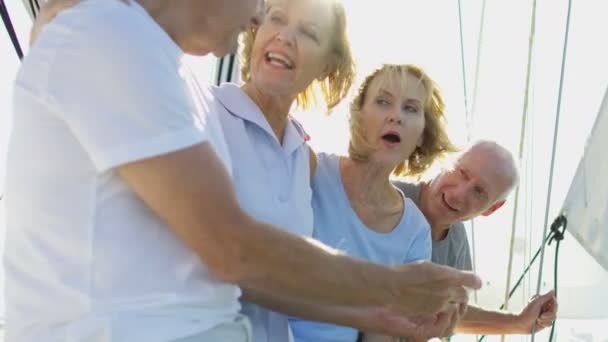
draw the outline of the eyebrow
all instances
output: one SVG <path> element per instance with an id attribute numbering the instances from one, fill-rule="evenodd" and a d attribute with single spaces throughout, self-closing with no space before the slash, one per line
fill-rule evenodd
<path id="1" fill-rule="evenodd" d="M 421 106 L 422 102 L 420 100 L 412 98 L 406 98 L 406 103 L 414 104 L 420 106 Z M 381 88 L 379 89 L 379 93 L 381 93 L 384 95 L 391 96 L 389 97 L 394 97 L 394 94 L 393 94 L 385 89 Z"/>
<path id="2" fill-rule="evenodd" d="M 489 189 L 488 185 L 491 183 L 481 176 L 479 176 L 478 179 L 477 183 L 476 181 L 476 186 L 482 189 L 483 192 L 486 196 L 489 195 L 488 189 Z"/>
<path id="3" fill-rule="evenodd" d="M 380 90 L 379 88 L 379 93 L 383 93 L 381 94 L 386 95 L 393 97 L 395 96 L 390 92 L 386 90 L 381 88 Z"/>
<path id="4" fill-rule="evenodd" d="M 486 179 L 481 178 L 483 177 L 478 177 L 478 179 L 475 184 L 475 186 L 481 188 L 484 193 L 486 194 L 488 193 L 488 189 L 487 185 L 489 184 Z M 468 176 L 466 177 L 471 177 L 470 174 L 469 170 L 462 166 L 458 166 L 458 169 L 462 172 L 463 172 Z"/>

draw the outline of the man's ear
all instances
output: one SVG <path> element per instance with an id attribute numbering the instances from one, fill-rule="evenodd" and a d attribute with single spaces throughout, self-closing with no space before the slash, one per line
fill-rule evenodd
<path id="1" fill-rule="evenodd" d="M 494 204 L 480 215 L 484 216 L 489 216 L 505 204 L 506 200 L 502 200 L 500 201 L 499 201 Z"/>

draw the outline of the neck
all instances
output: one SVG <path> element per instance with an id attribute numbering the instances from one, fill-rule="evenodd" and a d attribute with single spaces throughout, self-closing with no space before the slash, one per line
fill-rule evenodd
<path id="1" fill-rule="evenodd" d="M 444 239 L 448 236 L 449 225 L 443 224 L 438 222 L 430 213 L 429 207 L 430 200 L 428 196 L 429 183 L 422 183 L 420 188 L 419 199 L 419 208 L 422 212 L 428 221 L 431 228 L 431 237 L 433 241 L 439 241 Z"/>
<path id="2" fill-rule="evenodd" d="M 191 29 L 189 18 L 186 18 L 186 14 L 191 12 L 191 8 L 183 8 L 183 1 L 151 0 L 133 0 L 140 4 L 157 23 L 184 52 L 189 52 L 190 47 L 196 48 L 196 55 L 204 55 L 211 52 L 210 49 L 201 46 L 204 42 L 204 37 L 197 36 L 196 42 L 191 41 L 192 36 L 190 31 Z M 208 26 L 211 25 L 210 18 L 211 9 L 206 0 L 198 0 L 206 3 L 200 5 L 210 10 L 200 12 L 204 14 L 198 16 L 200 21 L 201 16 L 207 14 L 205 22 Z"/>
<path id="3" fill-rule="evenodd" d="M 288 97 L 284 95 L 269 94 L 262 91 L 251 82 L 247 82 L 242 86 L 242 90 L 254 101 L 264 115 L 280 143 L 282 144 L 290 110 L 292 105 L 295 100 L 295 97 Z"/>
<path id="4" fill-rule="evenodd" d="M 380 206 L 387 203 L 387 199 L 389 199 L 401 201 L 400 196 L 391 183 L 389 178 L 393 168 L 379 165 L 372 162 L 360 162 L 344 157 L 341 167 L 342 178 L 348 193 L 351 200 L 357 202 Z"/>

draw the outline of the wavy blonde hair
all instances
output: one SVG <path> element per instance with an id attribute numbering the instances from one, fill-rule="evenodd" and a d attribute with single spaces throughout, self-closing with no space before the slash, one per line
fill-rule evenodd
<path id="1" fill-rule="evenodd" d="M 331 62 L 329 70 L 326 76 L 322 79 L 316 79 L 303 91 L 297 97 L 297 106 L 304 110 L 319 102 L 316 95 L 320 91 L 329 113 L 347 94 L 354 81 L 356 70 L 346 30 L 346 15 L 344 7 L 340 0 L 328 0 L 332 2 L 333 19 L 332 23 L 333 27 L 330 44 L 330 54 Z M 251 71 L 250 66 L 252 51 L 256 34 L 256 29 L 251 29 L 241 35 L 241 78 L 243 82 L 248 82 L 251 78 Z M 266 13 L 278 2 L 291 0 L 266 0 Z"/>
<path id="2" fill-rule="evenodd" d="M 444 114 L 445 104 L 440 90 L 434 81 L 418 66 L 410 64 L 383 64 L 364 79 L 356 95 L 350 103 L 350 128 L 351 138 L 348 152 L 351 159 L 366 162 L 375 149 L 365 138 L 364 129 L 361 122 L 361 112 L 366 100 L 370 85 L 374 79 L 380 78 L 381 83 L 395 85 L 403 89 L 408 75 L 416 77 L 426 90 L 426 101 L 424 105 L 425 125 L 422 135 L 422 146 L 417 146 L 413 153 L 405 160 L 395 167 L 392 174 L 399 176 L 419 177 L 432 165 L 435 160 L 442 158 L 448 153 L 458 151 L 457 147 L 453 144 L 447 134 Z"/>

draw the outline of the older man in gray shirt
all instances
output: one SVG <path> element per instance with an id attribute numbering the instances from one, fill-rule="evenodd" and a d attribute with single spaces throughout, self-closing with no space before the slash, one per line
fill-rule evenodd
<path id="1" fill-rule="evenodd" d="M 451 168 L 445 170 L 431 181 L 418 184 L 399 182 L 393 183 L 418 205 L 431 226 L 432 246 L 432 262 L 470 271 L 472 267 L 469 245 L 464 227 L 462 222 L 481 215 L 488 216 L 505 204 L 505 199 L 518 182 L 518 173 L 511 153 L 496 143 L 488 141 L 481 141 L 474 144 L 463 152 Z M 467 312 L 455 328 L 457 332 L 475 334 L 530 334 L 535 323 L 537 331 L 548 327 L 556 317 L 557 305 L 553 290 L 534 299 L 518 314 L 488 310 L 469 304 Z M 366 335 L 364 341 L 388 341 L 388 338 L 375 335 Z"/>

